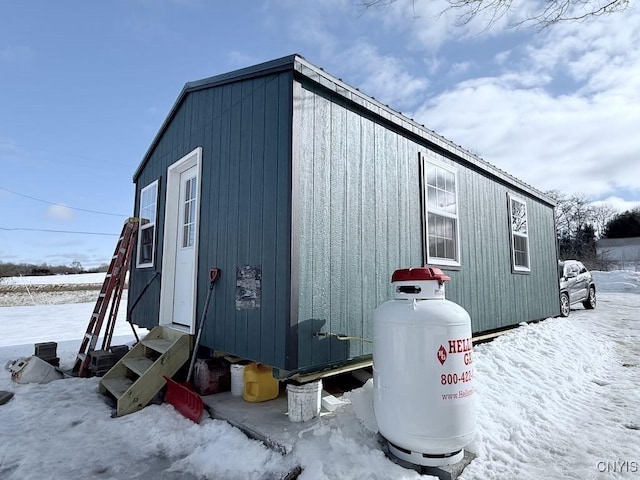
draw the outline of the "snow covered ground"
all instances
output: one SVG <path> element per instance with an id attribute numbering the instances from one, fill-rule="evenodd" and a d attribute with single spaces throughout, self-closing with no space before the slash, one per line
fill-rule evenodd
<path id="1" fill-rule="evenodd" d="M 577 306 L 568 318 L 557 318 L 523 326 L 488 343 L 474 346 L 477 415 L 477 436 L 470 448 L 477 456 L 462 474 L 462 480 L 640 478 L 640 274 L 632 272 L 593 272 L 599 293 L 597 309 L 589 312 Z M 4 369 L 0 373 L 0 390 L 15 391 L 15 397 L 0 408 L 0 478 L 10 480 L 44 479 L 131 479 L 231 479 L 278 478 L 297 464 L 304 469 L 299 479 L 407 479 L 426 478 L 387 461 L 376 439 L 371 384 L 345 394 L 352 404 L 309 424 L 289 456 L 281 456 L 222 421 L 209 419 L 196 426 L 166 405 L 152 405 L 132 415 L 114 419 L 97 389 L 98 379 L 66 379 L 44 384 L 16 385 Z M 33 342 L 57 341 L 62 366 L 70 369 L 94 303 L 78 303 L 62 305 L 0 307 L 0 364 L 33 354 Z M 115 344 L 133 340 L 130 329 L 122 317 L 117 323 Z"/>

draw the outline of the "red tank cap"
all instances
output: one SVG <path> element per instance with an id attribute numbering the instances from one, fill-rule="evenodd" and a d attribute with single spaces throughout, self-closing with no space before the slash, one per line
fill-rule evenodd
<path id="1" fill-rule="evenodd" d="M 415 267 L 417 268 L 400 269 L 395 271 L 392 276 L 392 282 L 405 281 L 413 281 L 436 280 L 442 282 L 449 281 L 450 277 L 442 272 L 439 268 L 431 267 Z"/>

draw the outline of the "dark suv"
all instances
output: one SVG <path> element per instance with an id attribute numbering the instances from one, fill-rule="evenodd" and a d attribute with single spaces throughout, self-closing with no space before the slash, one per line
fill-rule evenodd
<path id="1" fill-rule="evenodd" d="M 560 282 L 560 298 L 561 316 L 566 317 L 570 314 L 570 306 L 576 303 L 581 302 L 586 309 L 594 309 L 596 306 L 596 288 L 591 274 L 582 263 L 576 260 L 565 260 L 558 263 Z"/>

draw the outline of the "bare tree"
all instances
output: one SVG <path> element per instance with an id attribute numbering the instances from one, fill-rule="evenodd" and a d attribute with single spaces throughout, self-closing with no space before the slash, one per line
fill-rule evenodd
<path id="1" fill-rule="evenodd" d="M 595 230 L 596 236 L 600 239 L 604 234 L 605 228 L 608 223 L 616 216 L 617 212 L 613 207 L 607 204 L 602 204 L 597 206 L 592 206 L 591 220 Z"/>
<path id="2" fill-rule="evenodd" d="M 597 256 L 596 242 L 602 235 L 605 227 L 615 215 L 615 211 L 609 204 L 602 204 L 595 207 L 584 195 L 576 194 L 568 196 L 558 190 L 545 192 L 556 201 L 555 218 L 559 248 L 560 258 L 579 258 L 592 269 L 596 265 L 600 265 L 601 258 Z"/>
<path id="3" fill-rule="evenodd" d="M 557 23 L 578 21 L 626 10 L 630 4 L 630 0 L 545 0 L 539 4 L 538 8 L 524 19 L 512 26 L 527 24 L 536 28 L 543 29 Z M 503 17 L 511 10 L 519 7 L 517 0 L 446 0 L 449 6 L 446 10 L 455 10 L 459 12 L 457 24 L 465 25 L 477 17 L 486 18 L 488 28 Z M 387 6 L 400 0 L 360 0 L 365 9 L 376 6 Z M 421 0 L 401 0 L 411 3 L 415 17 L 416 15 L 416 3 Z"/>

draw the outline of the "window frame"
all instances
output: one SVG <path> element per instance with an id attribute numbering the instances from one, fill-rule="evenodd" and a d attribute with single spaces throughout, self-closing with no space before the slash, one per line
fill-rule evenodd
<path id="1" fill-rule="evenodd" d="M 460 253 L 460 218 L 458 169 L 450 165 L 438 161 L 434 159 L 426 159 L 423 154 L 419 154 L 421 191 L 422 191 L 421 202 L 422 202 L 421 209 L 423 228 L 423 256 L 425 265 L 432 265 L 448 267 L 455 267 L 459 268 L 461 266 Z M 432 167 L 442 170 L 453 175 L 455 194 L 455 214 L 450 213 L 439 209 L 429 209 L 429 200 L 428 196 L 429 186 L 427 175 L 428 167 Z M 453 235 L 455 243 L 454 249 L 455 253 L 453 259 L 431 255 L 429 244 L 429 216 L 430 214 L 445 218 L 454 219 L 454 231 Z M 438 188 L 436 184 L 432 186 Z"/>
<path id="2" fill-rule="evenodd" d="M 159 188 L 159 179 L 157 179 L 141 189 L 138 210 L 138 216 L 139 220 L 136 257 L 136 268 L 151 268 L 155 265 L 157 241 L 157 227 L 156 229 L 158 210 Z M 153 220 L 143 224 L 142 212 L 143 206 L 143 200 L 145 193 L 151 189 L 155 189 L 155 197 L 153 205 L 154 209 L 154 216 Z M 153 229 L 152 236 L 151 259 L 149 262 L 142 262 L 142 245 L 143 231 L 148 230 L 149 229 Z"/>
<path id="3" fill-rule="evenodd" d="M 511 193 L 507 193 L 508 205 L 508 221 L 510 236 L 510 252 L 512 273 L 531 273 L 531 268 L 530 242 L 529 229 L 528 209 L 526 201 L 523 197 Z M 526 233 L 515 232 L 513 226 L 513 202 L 521 204 L 524 208 L 524 217 L 526 225 Z M 516 247 L 515 245 L 516 237 L 526 239 L 526 248 L 524 252 L 526 256 L 526 266 L 516 264 Z"/>

